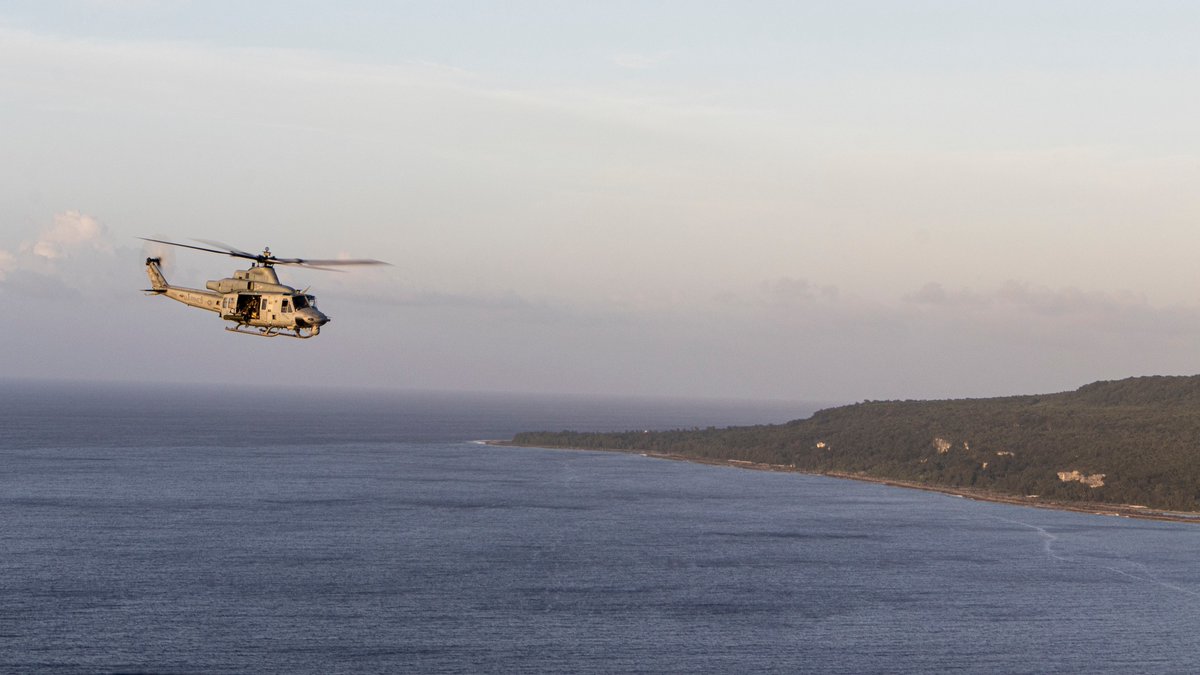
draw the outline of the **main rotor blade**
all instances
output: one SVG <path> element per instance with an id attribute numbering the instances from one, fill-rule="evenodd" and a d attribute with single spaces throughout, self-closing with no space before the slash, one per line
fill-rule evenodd
<path id="1" fill-rule="evenodd" d="M 195 241 L 217 247 L 229 253 L 252 258 L 257 258 L 261 256 L 235 248 L 225 243 L 213 240 L 193 239 Z"/>
<path id="2" fill-rule="evenodd" d="M 294 262 L 286 261 L 280 262 L 272 258 L 272 264 L 276 264 L 288 266 L 295 266 L 302 267 L 306 269 L 311 269 L 325 271 L 329 271 L 341 273 L 345 273 L 345 270 L 308 264 L 304 262 Z"/>
<path id="3" fill-rule="evenodd" d="M 369 265 L 390 265 L 390 263 L 373 259 L 313 259 L 291 258 L 273 258 L 274 264 L 287 264 L 305 266 L 314 268 L 336 266 Z"/>
<path id="4" fill-rule="evenodd" d="M 163 240 L 140 237 L 138 238 L 148 241 L 170 245 L 198 250 L 232 256 L 257 260 L 258 256 L 234 250 L 235 251 L 220 250 L 207 248 Z"/>
<path id="5" fill-rule="evenodd" d="M 163 240 L 147 238 L 140 238 L 147 241 L 227 255 L 251 260 L 268 265 L 292 265 L 327 271 L 342 271 L 330 268 L 334 267 L 360 265 L 390 265 L 390 263 L 373 259 L 322 259 L 280 258 L 251 253 L 237 249 L 221 242 L 209 240 L 196 239 L 194 240 L 217 248 L 208 248 Z"/>
<path id="6" fill-rule="evenodd" d="M 292 258 L 280 258 L 273 255 L 269 258 L 237 249 L 225 243 L 213 240 L 195 239 L 196 241 L 214 246 L 230 253 L 257 259 L 261 261 L 268 261 L 272 264 L 293 265 L 305 266 L 317 269 L 330 266 L 359 265 L 389 265 L 390 263 L 372 259 L 314 259 Z"/>

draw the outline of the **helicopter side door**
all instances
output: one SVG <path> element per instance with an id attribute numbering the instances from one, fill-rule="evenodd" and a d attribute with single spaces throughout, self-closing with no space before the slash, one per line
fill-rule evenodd
<path id="1" fill-rule="evenodd" d="M 257 320 L 260 314 L 260 296 L 256 294 L 239 293 L 237 296 L 236 307 L 236 312 L 241 318 L 241 320 L 247 322 Z"/>

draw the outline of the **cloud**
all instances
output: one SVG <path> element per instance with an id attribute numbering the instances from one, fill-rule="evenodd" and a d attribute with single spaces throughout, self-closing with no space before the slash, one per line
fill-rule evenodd
<path id="1" fill-rule="evenodd" d="M 1144 295 L 1129 293 L 1113 293 L 1101 291 L 1086 291 L 1072 286 L 1056 289 L 1010 280 L 997 288 L 982 292 L 969 289 L 947 290 L 940 282 L 930 282 L 915 292 L 904 296 L 904 301 L 918 307 L 950 309 L 962 312 L 984 312 L 1013 311 L 1049 317 L 1075 317 L 1087 315 L 1108 315 L 1150 310 L 1149 304 Z"/>
<path id="2" fill-rule="evenodd" d="M 1076 288 L 1049 289 L 1016 282 L 1008 282 L 995 293 L 999 300 L 1034 313 L 1046 316 L 1063 316 L 1093 313 L 1103 314 L 1124 313 L 1133 310 L 1142 310 L 1148 308 L 1148 304 L 1144 297 L 1127 293 L 1116 294 L 1099 291 L 1086 291 Z"/>
<path id="3" fill-rule="evenodd" d="M 72 297 L 126 288 L 131 282 L 123 267 L 114 265 L 114 261 L 126 259 L 132 250 L 115 248 L 107 228 L 99 219 L 75 209 L 56 213 L 34 238 L 24 240 L 15 251 L 0 249 L 0 289 L 11 295 L 34 297 Z"/>
<path id="4" fill-rule="evenodd" d="M 55 214 L 52 226 L 43 230 L 35 242 L 22 244 L 21 251 L 46 260 L 56 260 L 70 257 L 72 252 L 81 248 L 89 248 L 100 251 L 112 252 L 113 248 L 105 226 L 95 218 L 75 210 Z"/>
<path id="5" fill-rule="evenodd" d="M 800 303 L 808 303 L 820 300 L 827 301 L 836 301 L 840 295 L 837 287 L 832 285 L 816 285 L 805 279 L 789 277 L 782 277 L 762 283 L 761 288 L 769 303 L 776 304 L 790 305 Z"/>
<path id="6" fill-rule="evenodd" d="M 0 281 L 4 281 L 6 279 L 8 272 L 15 267 L 16 259 L 13 255 L 4 249 L 0 249 Z"/>
<path id="7" fill-rule="evenodd" d="M 944 307 L 949 306 L 977 306 L 986 301 L 975 293 L 967 291 L 948 292 L 940 282 L 929 282 L 916 292 L 907 295 L 903 300 L 919 305 Z"/>
<path id="8" fill-rule="evenodd" d="M 341 297 L 355 297 L 378 304 L 402 307 L 421 307 L 455 309 L 494 310 L 515 312 L 544 311 L 548 308 L 543 304 L 532 302 L 512 292 L 478 293 L 452 293 L 430 290 L 398 289 L 391 290 L 380 289 L 373 292 L 357 294 L 353 293 L 344 293 Z"/>

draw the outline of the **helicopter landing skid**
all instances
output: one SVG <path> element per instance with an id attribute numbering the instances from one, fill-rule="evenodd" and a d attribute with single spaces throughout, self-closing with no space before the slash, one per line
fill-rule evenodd
<path id="1" fill-rule="evenodd" d="M 239 324 L 234 327 L 226 327 L 225 331 L 260 337 L 271 337 L 282 336 L 300 339 L 308 339 L 317 335 L 320 329 L 309 329 L 307 334 L 301 333 L 301 329 L 296 329 L 294 333 L 290 332 L 284 332 L 279 328 L 269 328 L 263 327 L 255 329 L 249 329 L 243 330 L 244 324 Z"/>

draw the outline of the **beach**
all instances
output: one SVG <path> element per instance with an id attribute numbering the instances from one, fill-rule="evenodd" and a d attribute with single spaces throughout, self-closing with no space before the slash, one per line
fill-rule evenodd
<path id="1" fill-rule="evenodd" d="M 1175 522 L 1200 523 L 1200 513 L 1182 512 L 1153 509 L 1141 505 L 1086 502 L 1074 502 L 1044 499 L 1037 495 L 1014 495 L 983 489 L 933 485 L 850 472 L 818 472 L 802 470 L 790 465 L 757 463 L 745 460 L 699 458 L 676 454 L 580 447 L 554 449 L 635 454 L 651 458 L 749 470 L 819 475 L 833 478 L 858 481 L 944 494 L 971 500 L 1116 517 Z M 504 447 L 544 447 L 519 445 L 510 440 L 481 440 L 485 445 Z"/>

